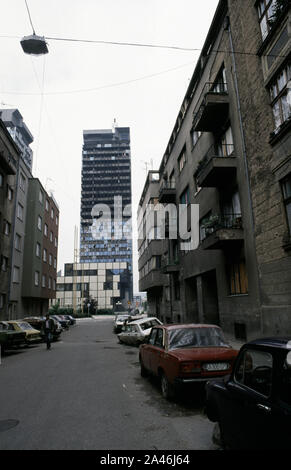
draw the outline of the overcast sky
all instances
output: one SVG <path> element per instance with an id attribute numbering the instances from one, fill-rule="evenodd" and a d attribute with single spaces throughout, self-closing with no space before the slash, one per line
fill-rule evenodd
<path id="1" fill-rule="evenodd" d="M 24 0 L 10 0 L 2 3 L 0 43 L 1 58 L 0 77 L 0 100 L 2 108 L 18 108 L 34 137 L 32 148 L 34 152 L 33 175 L 39 178 L 46 189 L 53 191 L 60 208 L 60 221 L 58 269 L 63 269 L 63 264 L 74 261 L 74 226 L 80 227 L 81 168 L 82 134 L 84 129 L 111 129 L 114 118 L 121 127 L 129 126 L 131 131 L 132 183 L 133 204 L 137 207 L 145 181 L 146 173 L 146 162 L 153 162 L 153 169 L 158 169 L 200 52 L 94 44 L 48 40 L 49 54 L 38 57 L 32 57 L 23 53 L 18 38 L 32 33 Z M 52 38 L 67 38 L 166 45 L 190 48 L 202 48 L 216 8 L 218 0 L 135 0 L 27 0 L 36 34 Z M 134 291 L 138 292 L 137 249 L 134 239 Z M 134 208 L 133 223 L 136 228 L 136 213 Z"/>

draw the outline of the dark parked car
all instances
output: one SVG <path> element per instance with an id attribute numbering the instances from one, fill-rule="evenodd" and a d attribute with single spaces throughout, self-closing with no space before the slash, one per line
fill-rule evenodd
<path id="1" fill-rule="evenodd" d="M 236 361 L 231 375 L 223 380 L 216 381 L 207 383 L 206 390 L 207 394 L 206 409 L 207 416 L 211 421 L 216 422 L 217 433 L 216 438 L 220 440 L 222 447 L 233 449 L 290 449 L 291 441 L 291 337 L 285 338 L 269 338 L 252 341 L 242 347 Z"/>
<path id="2" fill-rule="evenodd" d="M 26 334 L 23 332 L 14 331 L 13 326 L 8 324 L 4 321 L 0 321 L 0 342 L 1 350 L 2 354 L 5 350 L 16 348 L 14 347 L 20 347 L 25 345 L 26 343 Z"/>
<path id="3" fill-rule="evenodd" d="M 160 378 L 162 394 L 166 398 L 172 398 L 179 387 L 186 386 L 193 384 L 206 384 L 207 380 L 223 376 L 230 373 L 234 360 L 238 352 L 230 347 L 225 341 L 222 330 L 217 326 L 213 325 L 193 324 L 178 324 L 176 325 L 164 325 L 153 327 L 147 343 L 141 345 L 139 355 L 141 371 L 141 375 L 145 376 L 150 373 Z"/>
<path id="4" fill-rule="evenodd" d="M 40 331 L 40 333 L 43 340 L 45 337 L 44 329 L 45 317 L 26 317 L 24 320 L 28 323 L 34 328 Z M 54 319 L 53 318 L 54 324 L 54 329 L 52 333 L 54 341 L 58 340 L 63 330 L 59 322 Z"/>
<path id="5" fill-rule="evenodd" d="M 70 321 L 66 319 L 61 315 L 50 315 L 50 317 L 57 321 L 61 324 L 62 328 L 67 329 L 69 329 L 70 323 Z"/>
<path id="6" fill-rule="evenodd" d="M 73 316 L 69 315 L 63 315 L 64 318 L 70 322 L 70 325 L 74 325 L 76 324 L 76 320 Z"/>

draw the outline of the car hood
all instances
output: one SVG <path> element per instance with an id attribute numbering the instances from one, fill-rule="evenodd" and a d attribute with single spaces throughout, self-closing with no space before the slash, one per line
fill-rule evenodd
<path id="1" fill-rule="evenodd" d="M 174 357 L 181 361 L 187 361 L 194 360 L 200 361 L 209 360 L 214 361 L 229 360 L 234 358 L 239 352 L 231 348 L 221 347 L 209 347 L 211 348 L 203 347 L 205 348 L 199 347 L 201 348 L 182 348 L 169 351 L 169 355 Z"/>

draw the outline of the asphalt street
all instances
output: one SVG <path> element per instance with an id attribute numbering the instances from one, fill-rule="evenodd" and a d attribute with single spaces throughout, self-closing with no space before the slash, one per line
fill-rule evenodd
<path id="1" fill-rule="evenodd" d="M 103 450 L 197 450 L 215 449 L 211 439 L 213 426 L 203 414 L 203 402 L 190 393 L 170 403 L 161 396 L 158 383 L 154 379 L 141 378 L 138 360 L 138 348 L 118 344 L 116 335 L 112 332 L 112 318 L 83 320 L 62 335 L 61 341 L 52 344 L 52 351 L 47 351 L 45 344 L 9 353 L 3 357 L 0 367 L 0 449 L 20 450 L 24 449 Z"/>

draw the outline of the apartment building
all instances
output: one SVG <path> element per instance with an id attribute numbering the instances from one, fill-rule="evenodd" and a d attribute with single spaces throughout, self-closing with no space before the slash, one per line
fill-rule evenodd
<path id="1" fill-rule="evenodd" d="M 164 321 L 183 322 L 203 322 L 220 324 L 228 333 L 244 340 L 260 335 L 291 333 L 291 260 L 290 256 L 291 210 L 291 103 L 290 66 L 291 24 L 290 1 L 281 1 L 221 0 L 217 9 L 159 168 L 159 182 L 146 181 L 139 208 L 139 254 L 140 290 L 147 291 L 150 313 L 159 315 Z M 146 217 L 143 208 L 145 201 L 158 199 L 159 204 L 183 204 L 190 214 L 191 204 L 199 204 L 199 245 L 197 249 L 181 249 L 181 239 L 171 239 L 166 225 L 166 240 L 147 239 L 144 221 Z M 153 230 L 158 234 L 159 226 L 154 223 Z"/>
<path id="2" fill-rule="evenodd" d="M 17 273 L 12 271 L 11 258 L 11 254 L 13 247 L 13 229 L 15 209 L 15 188 L 19 163 L 20 153 L 2 121 L 0 120 L 0 319 L 6 319 L 9 314 L 9 306 L 10 284 L 11 275 L 17 275 Z"/>
<path id="3" fill-rule="evenodd" d="M 25 229 L 24 256 L 23 260 L 22 293 L 20 309 L 21 316 L 45 314 L 48 310 L 50 300 L 56 297 L 57 260 L 58 244 L 59 216 L 59 209 L 54 197 L 46 192 L 41 183 L 37 178 L 32 178 L 28 180 L 27 212 Z"/>

